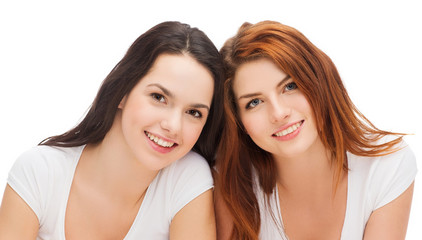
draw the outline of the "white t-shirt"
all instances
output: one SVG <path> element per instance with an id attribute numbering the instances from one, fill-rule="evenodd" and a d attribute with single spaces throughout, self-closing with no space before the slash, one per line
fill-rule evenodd
<path id="1" fill-rule="evenodd" d="M 84 146 L 68 148 L 64 148 L 45 146 L 37 146 L 22 154 L 14 164 L 9 174 L 8 183 L 32 209 L 38 218 L 40 225 L 37 240 L 65 240 L 65 213 L 70 190 L 75 170 Z M 124 239 L 146 239 L 151 240 L 168 239 L 170 223 L 177 212 L 197 196 L 213 187 L 213 181 L 209 167 L 205 159 L 196 153 L 191 152 L 160 171 L 149 186 L 134 222 Z"/>
<path id="2" fill-rule="evenodd" d="M 400 145 L 402 149 L 386 156 L 378 157 L 364 157 L 354 155 L 348 152 L 347 155 L 349 171 L 348 176 L 347 201 L 346 212 L 341 235 L 341 240 L 353 240 L 362 239 L 366 224 L 372 212 L 377 209 L 389 203 L 403 193 L 410 185 L 414 181 L 417 171 L 415 155 L 403 141 Z M 270 197 L 270 208 L 264 199 L 264 194 L 262 190 L 256 191 L 258 201 L 260 206 L 261 218 L 261 223 L 260 240 L 289 239 L 283 235 L 282 222 L 279 209 L 279 201 L 277 188 L 275 188 L 273 193 Z M 272 216 L 270 211 L 272 211 L 274 218 Z"/>

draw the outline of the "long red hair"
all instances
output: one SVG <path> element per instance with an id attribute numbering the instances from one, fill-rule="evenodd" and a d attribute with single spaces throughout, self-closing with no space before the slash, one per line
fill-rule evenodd
<path id="1" fill-rule="evenodd" d="M 217 188 L 233 218 L 233 224 L 232 239 L 238 239 L 247 240 L 258 239 L 261 224 L 259 206 L 254 192 L 253 171 L 257 173 L 258 183 L 268 198 L 275 188 L 277 174 L 275 164 L 271 155 L 257 146 L 244 131 L 238 115 L 236 102 L 233 93 L 232 84 L 236 71 L 241 64 L 261 58 L 271 59 L 280 69 L 291 77 L 306 97 L 313 110 L 319 135 L 324 145 L 331 153 L 331 158 L 336 169 L 334 177 L 338 183 L 342 173 L 348 170 L 346 152 L 361 156 L 377 156 L 386 155 L 397 150 L 395 146 L 400 142 L 403 134 L 389 132 L 378 129 L 362 114 L 358 110 L 352 102 L 344 86 L 335 66 L 329 57 L 309 41 L 302 33 L 291 27 L 272 21 L 264 21 L 256 24 L 245 23 L 240 28 L 237 34 L 226 42 L 220 51 L 224 59 L 226 75 L 224 96 L 226 121 L 216 161 L 218 173 L 216 179 Z M 400 135 L 395 140 L 381 144 L 376 144 L 377 140 L 389 134 Z"/>

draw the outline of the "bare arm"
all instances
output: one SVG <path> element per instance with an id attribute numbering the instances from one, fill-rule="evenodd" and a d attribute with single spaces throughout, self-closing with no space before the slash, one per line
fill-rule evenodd
<path id="1" fill-rule="evenodd" d="M 230 238 L 233 226 L 233 222 L 232 217 L 226 205 L 223 200 L 218 191 L 215 191 L 215 211 L 217 227 L 217 239 L 220 240 L 229 240 Z"/>
<path id="2" fill-rule="evenodd" d="M 1 206 L 0 207 L 0 240 L 30 240 L 36 239 L 39 227 L 38 218 L 32 210 L 20 196 L 7 184 L 4 194 Z"/>
<path id="3" fill-rule="evenodd" d="M 211 189 L 200 195 L 190 202 L 179 211 L 173 219 L 170 226 L 170 240 L 195 240 L 199 239 L 208 240 L 215 240 L 216 236 L 215 217 L 213 203 L 213 193 Z"/>
<path id="4" fill-rule="evenodd" d="M 364 240 L 371 240 L 380 239 L 387 240 L 391 239 L 392 240 L 405 239 L 409 217 L 413 193 L 414 183 L 412 183 L 401 195 L 391 202 L 380 208 L 374 211 L 371 215 L 366 226 L 364 236 Z"/>

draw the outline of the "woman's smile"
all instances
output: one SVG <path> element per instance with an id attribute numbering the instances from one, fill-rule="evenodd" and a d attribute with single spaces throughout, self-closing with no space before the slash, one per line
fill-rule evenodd
<path id="1" fill-rule="evenodd" d="M 151 132 L 144 131 L 148 141 L 153 149 L 161 153 L 167 153 L 171 151 L 178 146 L 178 144 L 171 140 L 162 138 L 155 134 L 149 133 Z"/>
<path id="2" fill-rule="evenodd" d="M 271 136 L 275 137 L 277 140 L 284 141 L 290 140 L 296 137 L 300 132 L 303 126 L 304 120 L 284 126 Z"/>

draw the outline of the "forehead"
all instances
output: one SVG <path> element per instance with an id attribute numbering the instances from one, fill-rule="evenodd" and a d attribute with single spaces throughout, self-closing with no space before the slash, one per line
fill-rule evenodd
<path id="1" fill-rule="evenodd" d="M 265 87 L 269 87 L 273 88 L 283 79 L 287 76 L 279 67 L 270 60 L 266 58 L 260 58 L 262 59 L 255 60 L 241 64 L 236 71 L 235 76 L 233 80 L 233 89 L 236 94 L 240 94 L 259 91 Z"/>
<path id="2" fill-rule="evenodd" d="M 212 97 L 214 81 L 213 77 L 209 70 L 192 57 L 186 54 L 163 54 L 158 56 L 150 70 L 140 82 L 140 85 L 147 86 L 154 83 L 159 84 L 171 91 L 175 95 L 183 96 L 187 98 L 191 96 L 198 96 L 203 95 L 206 97 L 211 95 Z"/>
<path id="3" fill-rule="evenodd" d="M 169 54 L 165 53 L 158 56 L 151 67 L 147 74 L 148 75 L 168 75 L 174 77 L 178 77 L 185 78 L 189 79 L 192 75 L 197 75 L 203 77 L 212 77 L 212 75 L 208 69 L 197 61 L 197 60 L 188 54 Z"/>

